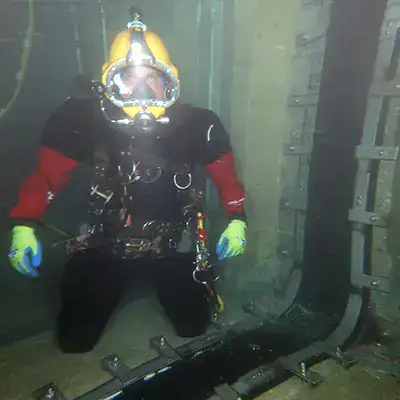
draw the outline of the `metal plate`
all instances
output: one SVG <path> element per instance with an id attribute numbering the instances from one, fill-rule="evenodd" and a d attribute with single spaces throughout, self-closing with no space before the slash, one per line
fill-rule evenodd
<path id="1" fill-rule="evenodd" d="M 306 207 L 305 196 L 294 196 L 290 199 L 286 198 L 282 198 L 280 202 L 280 208 L 283 209 L 294 211 L 305 211 Z"/>
<path id="2" fill-rule="evenodd" d="M 289 143 L 285 143 L 287 144 L 284 144 L 284 149 L 283 151 L 284 155 L 309 155 L 311 152 L 311 148 L 310 148 L 306 146 Z"/>
<path id="3" fill-rule="evenodd" d="M 291 107 L 305 107 L 314 105 L 315 107 L 318 103 L 319 95 L 319 93 L 307 93 L 305 94 L 294 94 L 290 96 L 289 97 L 288 102 L 288 106 Z"/>

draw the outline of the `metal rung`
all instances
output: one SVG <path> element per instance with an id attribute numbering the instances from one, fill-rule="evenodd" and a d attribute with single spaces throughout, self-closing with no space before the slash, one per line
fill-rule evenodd
<path id="1" fill-rule="evenodd" d="M 307 155 L 311 154 L 311 148 L 310 148 L 306 146 L 298 145 L 289 143 L 285 143 L 287 144 L 284 144 L 284 152 L 283 150 L 284 155 Z"/>
<path id="2" fill-rule="evenodd" d="M 357 146 L 356 151 L 356 157 L 359 159 L 383 160 L 388 161 L 393 161 L 397 160 L 399 153 L 399 147 L 394 147 L 372 146 Z"/>
<path id="3" fill-rule="evenodd" d="M 316 106 L 318 102 L 319 94 L 317 93 L 308 93 L 304 94 L 294 94 L 290 96 L 289 97 L 288 102 L 288 106 L 291 107 L 299 107 Z"/>
<path id="4" fill-rule="evenodd" d="M 49 400 L 47 399 L 56 400 L 66 400 L 66 399 L 60 391 L 55 384 L 51 383 L 48 384 L 43 386 L 33 392 L 32 395 L 35 400 Z"/>
<path id="5" fill-rule="evenodd" d="M 369 212 L 362 210 L 351 209 L 349 212 L 349 221 L 353 222 L 370 225 L 382 227 L 387 227 L 388 225 L 387 215 L 373 212 Z"/>
<path id="6" fill-rule="evenodd" d="M 357 273 L 353 273 L 351 279 L 351 283 L 355 286 L 367 288 L 381 292 L 387 293 L 391 293 L 390 286 L 390 279 L 386 278 L 379 277 L 375 277 L 361 273 L 361 274 Z"/>
<path id="7" fill-rule="evenodd" d="M 279 359 L 278 362 L 282 367 L 300 378 L 304 382 L 312 386 L 316 386 L 324 382 L 324 378 L 319 374 L 312 370 L 308 368 L 304 362 L 298 363 L 292 360 L 289 355 L 289 357 Z"/>

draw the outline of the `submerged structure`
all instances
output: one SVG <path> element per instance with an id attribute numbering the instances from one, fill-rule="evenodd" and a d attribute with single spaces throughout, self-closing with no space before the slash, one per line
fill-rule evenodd
<path id="1" fill-rule="evenodd" d="M 398 164 L 399 150 L 397 89 L 399 48 L 400 6 L 396 1 L 356 0 L 241 1 L 203 0 L 145 1 L 132 4 L 124 0 L 92 1 L 64 0 L 12 0 L 0 6 L 1 14 L 14 22 L 0 43 L 11 62 L 0 67 L 4 76 L 16 76 L 0 97 L 1 150 L 4 166 L 0 172 L 3 186 L 2 238 L 4 258 L 0 271 L 0 319 L 0 397 L 16 399 L 105 399 L 168 398 L 197 399 L 253 399 L 294 375 L 311 386 L 318 386 L 324 379 L 311 368 L 324 359 L 332 359 L 347 369 L 363 359 L 354 349 L 363 344 L 380 343 L 380 354 L 372 357 L 380 368 L 399 377 L 394 340 L 390 341 L 388 332 L 399 324 L 398 270 Z M 125 28 L 128 15 L 134 28 L 142 31 L 144 19 L 163 38 L 180 73 L 180 85 L 173 66 L 165 70 L 167 100 L 173 102 L 178 94 L 191 104 L 214 111 L 227 127 L 236 161 L 236 169 L 244 185 L 248 245 L 244 254 L 226 261 L 217 260 L 214 250 L 217 239 L 227 222 L 211 180 L 204 185 L 207 238 L 197 235 L 198 273 L 215 263 L 213 279 L 202 280 L 216 304 L 212 324 L 205 334 L 190 339 L 178 337 L 159 310 L 152 291 L 140 281 L 134 281 L 95 350 L 81 355 L 63 355 L 55 345 L 51 334 L 58 306 L 59 276 L 70 254 L 52 243 L 66 244 L 70 253 L 92 245 L 85 215 L 86 196 L 80 194 L 92 177 L 92 168 L 83 165 L 50 207 L 39 231 L 47 255 L 38 281 L 26 281 L 9 268 L 7 257 L 10 238 L 8 210 L 15 201 L 17 190 L 34 164 L 34 152 L 45 120 L 73 91 L 77 75 L 90 77 L 90 88 L 102 102 L 107 95 L 116 105 L 129 92 L 116 66 L 108 65 L 102 78 L 98 66 L 108 60 L 112 37 Z M 156 123 L 167 123 L 142 112 L 135 114 L 135 123 L 148 133 Z M 102 112 L 111 121 L 130 127 L 130 122 L 112 117 L 103 106 Z M 197 233 L 204 232 L 204 215 L 197 213 Z M 117 249 L 127 255 L 127 244 L 121 239 Z M 108 203 L 108 192 L 93 192 Z M 110 82 L 119 87 L 120 99 L 110 87 Z M 166 106 L 157 98 L 148 107 Z M 123 106 L 144 106 L 131 100 Z M 14 50 L 23 46 L 20 60 Z"/>

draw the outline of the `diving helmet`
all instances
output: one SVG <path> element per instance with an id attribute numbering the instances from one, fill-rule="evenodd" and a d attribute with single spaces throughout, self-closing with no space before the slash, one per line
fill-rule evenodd
<path id="1" fill-rule="evenodd" d="M 131 11 L 132 19 L 123 31 L 118 34 L 112 43 L 108 61 L 103 65 L 102 74 L 102 81 L 105 97 L 115 106 L 123 110 L 124 118 L 114 119 L 107 114 L 107 108 L 102 100 L 102 111 L 111 122 L 128 125 L 133 125 L 138 130 L 144 133 L 151 133 L 156 128 L 158 123 L 164 124 L 168 123 L 168 118 L 164 116 L 167 109 L 178 100 L 180 93 L 180 85 L 178 71 L 171 61 L 167 50 L 162 40 L 154 33 L 148 30 L 147 25 L 143 22 L 139 11 Z"/>

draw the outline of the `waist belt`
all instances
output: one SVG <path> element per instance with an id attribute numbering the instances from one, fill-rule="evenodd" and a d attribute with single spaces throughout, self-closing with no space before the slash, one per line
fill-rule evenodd
<path id="1" fill-rule="evenodd" d="M 153 230 L 150 237 L 134 237 L 127 235 L 128 232 L 122 231 L 122 234 L 112 237 L 108 236 L 104 233 L 91 231 L 87 233 L 78 236 L 54 243 L 53 246 L 62 246 L 66 253 L 70 254 L 90 249 L 97 249 L 121 258 L 133 259 L 148 254 L 158 257 L 162 257 L 168 255 L 168 253 L 175 252 L 179 245 L 179 241 L 185 224 L 175 224 L 171 229 L 158 231 Z M 165 223 L 159 223 L 159 226 L 165 227 Z M 153 226 L 158 223 L 152 221 L 151 225 Z"/>

